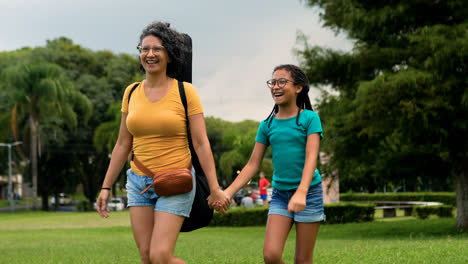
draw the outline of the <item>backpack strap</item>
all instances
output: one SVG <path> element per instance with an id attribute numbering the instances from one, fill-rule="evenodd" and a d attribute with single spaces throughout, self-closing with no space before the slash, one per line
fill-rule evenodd
<path id="1" fill-rule="evenodd" d="M 136 83 L 132 88 L 129 94 L 128 99 L 128 104 L 129 104 L 131 96 L 134 91 L 140 84 L 141 83 Z"/>
<path id="2" fill-rule="evenodd" d="M 140 82 L 139 82 L 135 84 L 132 88 L 128 96 L 128 100 L 127 104 L 129 105 L 130 100 L 131 96 L 134 91 L 140 84 Z M 133 149 L 132 147 L 131 155 L 131 159 L 133 162 L 134 156 Z"/>
<path id="3" fill-rule="evenodd" d="M 188 118 L 187 101 L 184 87 L 183 82 L 179 81 L 178 82 L 179 92 L 182 103 L 184 107 L 186 119 L 186 123 L 188 126 Z"/>
<path id="4" fill-rule="evenodd" d="M 195 169 L 195 171 L 203 171 L 197 155 L 195 150 L 193 146 L 190 130 L 190 129 L 187 106 L 187 101 L 184 87 L 183 82 L 179 81 L 178 82 L 179 92 L 181 99 L 182 103 L 184 107 L 186 119 L 187 137 L 192 158 L 192 164 Z"/>

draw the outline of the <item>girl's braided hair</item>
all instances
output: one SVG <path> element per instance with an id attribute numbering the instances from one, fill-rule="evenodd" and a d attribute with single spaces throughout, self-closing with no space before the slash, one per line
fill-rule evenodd
<path id="1" fill-rule="evenodd" d="M 140 36 L 139 45 L 141 45 L 144 38 L 151 35 L 156 37 L 160 39 L 164 47 L 168 53 L 170 59 L 170 63 L 168 63 L 166 72 L 167 76 L 173 78 L 178 79 L 179 76 L 182 76 L 183 62 L 184 57 L 183 56 L 184 53 L 190 52 L 190 47 L 188 47 L 185 41 L 183 34 L 178 32 L 174 29 L 170 27 L 170 23 L 165 22 L 155 21 L 146 26 L 143 30 Z M 144 70 L 140 61 L 140 69 Z"/>
<path id="2" fill-rule="evenodd" d="M 289 72 L 294 82 L 294 84 L 298 84 L 302 86 L 302 90 L 298 95 L 296 101 L 297 106 L 299 107 L 298 112 L 296 119 L 296 123 L 299 127 L 299 117 L 302 109 L 306 109 L 313 110 L 308 93 L 310 89 L 308 79 L 305 73 L 298 67 L 294 65 L 288 64 L 284 64 L 274 67 L 273 73 L 280 69 L 285 70 Z M 269 128 L 273 116 L 279 111 L 279 107 L 275 104 L 273 109 L 269 115 L 264 121 L 268 120 L 268 126 Z"/>

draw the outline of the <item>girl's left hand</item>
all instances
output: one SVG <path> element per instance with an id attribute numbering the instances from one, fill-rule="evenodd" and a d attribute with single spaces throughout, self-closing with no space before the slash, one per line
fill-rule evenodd
<path id="1" fill-rule="evenodd" d="M 288 210 L 289 212 L 298 213 L 304 210 L 306 205 L 306 199 L 307 193 L 303 193 L 299 191 L 296 191 L 296 192 L 291 198 L 288 204 Z"/>

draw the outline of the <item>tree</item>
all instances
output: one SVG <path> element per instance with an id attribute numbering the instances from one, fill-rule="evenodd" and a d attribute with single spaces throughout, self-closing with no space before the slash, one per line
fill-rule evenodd
<path id="1" fill-rule="evenodd" d="M 216 167 L 219 168 L 218 175 L 221 176 L 221 182 L 224 184 L 229 185 L 237 176 L 236 172 L 244 167 L 247 163 L 249 159 L 255 143 L 255 139 L 259 123 L 251 120 L 244 120 L 244 121 L 233 123 L 229 123 L 222 132 L 221 143 L 224 147 L 224 151 L 218 154 L 219 156 L 219 160 Z M 268 148 L 260 169 L 264 171 L 267 175 L 272 176 L 273 168 L 271 160 L 271 148 Z"/>
<path id="2" fill-rule="evenodd" d="M 85 96 L 77 91 L 64 75 L 64 71 L 57 65 L 44 62 L 33 62 L 29 63 L 22 63 L 5 69 L 2 73 L 2 77 L 8 97 L 8 112 L 11 118 L 11 131 L 15 134 L 17 124 L 22 122 L 22 120 L 28 120 L 27 123 L 29 138 L 29 146 L 31 173 L 33 186 L 33 208 L 37 209 L 38 177 L 38 155 L 40 152 L 41 121 L 57 117 L 56 122 L 60 125 L 64 125 L 70 129 L 76 127 L 77 123 L 77 115 L 79 114 L 86 119 L 90 116 L 92 109 L 91 103 Z M 47 203 L 47 196 L 44 202 L 44 198 L 42 203 Z"/>
<path id="3" fill-rule="evenodd" d="M 418 177 L 427 181 L 434 179 L 441 181 L 451 176 L 457 195 L 457 228 L 468 230 L 468 124 L 468 77 L 468 2 L 461 0 L 438 1 L 430 0 L 405 1 L 335 0 L 308 0 L 308 5 L 322 8 L 321 15 L 324 25 L 338 32 L 345 32 L 354 42 L 354 49 L 348 53 L 317 47 L 310 47 L 305 43 L 304 49 L 298 51 L 302 67 L 306 70 L 312 84 L 318 86 L 328 86 L 340 93 L 336 96 L 327 95 L 319 103 L 319 112 L 324 121 L 325 133 L 328 137 L 326 149 L 332 156 L 329 169 L 338 168 L 341 180 L 344 174 L 349 178 L 390 180 L 395 183 L 406 179 L 413 180 Z"/>
<path id="4" fill-rule="evenodd" d="M 66 148 L 59 151 L 65 151 L 63 158 L 72 159 L 73 173 L 68 177 L 76 177 L 82 185 L 84 194 L 90 202 L 94 202 L 109 162 L 109 151 L 103 148 L 97 149 L 93 141 L 96 130 L 101 124 L 113 119 L 115 114 L 108 114 L 107 111 L 115 111 L 120 123 L 120 105 L 125 87 L 135 81 L 141 81 L 143 77 L 139 69 L 138 57 L 125 54 L 115 54 L 107 50 L 95 52 L 74 43 L 68 38 L 61 37 L 56 39 L 47 41 L 47 45 L 43 48 L 37 49 L 36 56 L 59 65 L 64 69 L 67 76 L 78 90 L 89 98 L 93 106 L 93 113 L 88 122 L 79 122 L 77 128 L 67 134 Z M 108 137 L 108 144 L 114 144 L 113 137 Z M 110 105 L 113 105 L 111 110 L 109 110 Z M 118 128 L 113 133 L 118 133 Z"/>
<path id="5" fill-rule="evenodd" d="M 122 105 L 119 103 L 114 103 L 109 106 L 107 113 L 108 117 L 109 116 L 113 118 L 111 120 L 100 124 L 96 129 L 94 133 L 93 143 L 95 147 L 99 152 L 104 150 L 111 154 L 116 142 L 118 138 L 121 119 L 122 114 L 120 110 Z"/>

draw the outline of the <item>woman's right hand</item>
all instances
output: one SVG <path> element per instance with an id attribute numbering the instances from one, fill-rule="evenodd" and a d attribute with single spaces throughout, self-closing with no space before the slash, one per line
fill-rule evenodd
<path id="1" fill-rule="evenodd" d="M 98 212 L 100 216 L 105 218 L 109 217 L 109 213 L 108 215 L 109 210 L 107 206 L 107 204 L 110 194 L 110 190 L 104 189 L 102 189 L 98 198 L 96 202 L 96 207 Z"/>
<path id="2" fill-rule="evenodd" d="M 209 206 L 213 208 L 222 213 L 226 212 L 230 204 L 230 197 L 224 192 L 220 189 L 215 190 L 211 192 L 210 196 L 207 198 Z"/>

